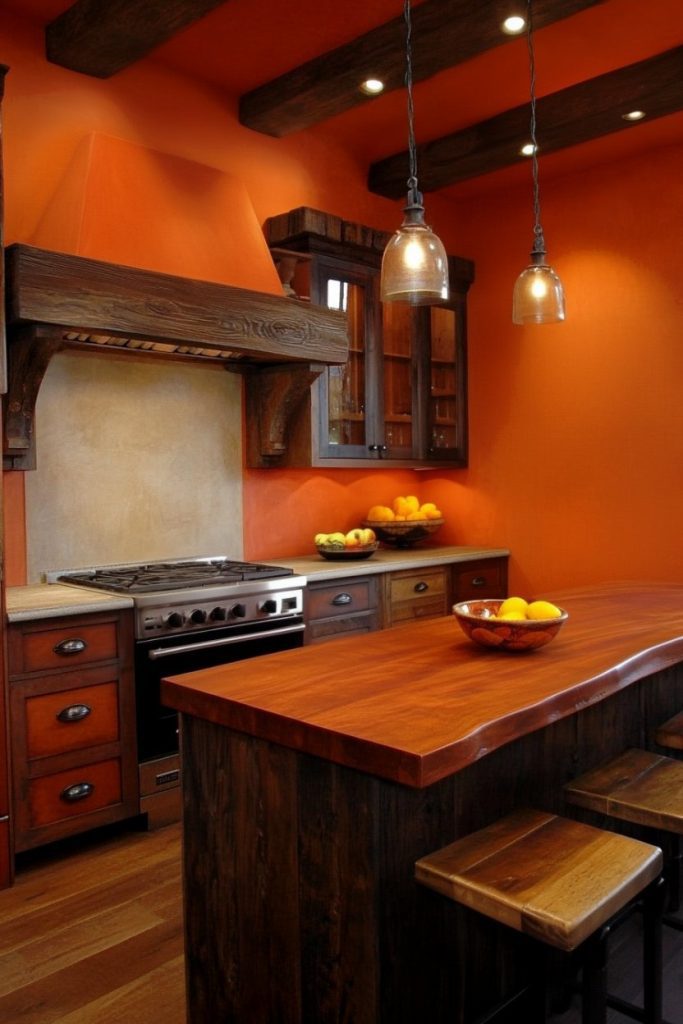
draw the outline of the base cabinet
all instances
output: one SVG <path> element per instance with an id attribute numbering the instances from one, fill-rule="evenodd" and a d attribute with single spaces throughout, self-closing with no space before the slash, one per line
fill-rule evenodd
<path id="1" fill-rule="evenodd" d="M 372 632 L 380 627 L 380 617 L 378 576 L 373 575 L 363 577 L 347 578 L 308 584 L 306 598 L 306 633 L 307 643 L 317 643 L 340 636 L 347 636 L 351 634 Z"/>
<path id="2" fill-rule="evenodd" d="M 309 582 L 306 589 L 306 644 L 318 643 L 353 633 L 365 633 L 402 624 L 420 618 L 433 618 L 449 614 L 453 603 L 475 598 L 503 598 L 507 595 L 508 557 L 499 555 L 470 561 L 345 577 L 325 581 Z"/>
<path id="3" fill-rule="evenodd" d="M 10 624 L 8 633 L 9 649 L 10 732 L 14 798 L 14 851 L 18 852 L 138 814 L 139 807 L 135 729 L 135 702 L 132 663 L 133 637 L 131 612 L 116 612 Z"/>

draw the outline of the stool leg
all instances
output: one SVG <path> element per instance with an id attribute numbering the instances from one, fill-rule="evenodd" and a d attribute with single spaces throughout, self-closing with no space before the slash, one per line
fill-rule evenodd
<path id="1" fill-rule="evenodd" d="M 582 991 L 582 1024 L 606 1024 L 607 1014 L 607 942 L 609 931 L 607 927 L 598 931 L 588 939 L 584 948 Z"/>
<path id="2" fill-rule="evenodd" d="M 672 834 L 670 837 L 668 881 L 669 888 L 668 911 L 674 913 L 680 909 L 680 885 L 681 863 L 683 856 L 681 845 L 681 840 L 679 834 Z"/>
<path id="3" fill-rule="evenodd" d="M 661 878 L 645 890 L 643 904 L 643 941 L 644 945 L 643 958 L 644 1020 L 645 1024 L 662 1024 L 663 1004 L 663 983 L 662 921 L 666 894 L 665 880 Z"/>

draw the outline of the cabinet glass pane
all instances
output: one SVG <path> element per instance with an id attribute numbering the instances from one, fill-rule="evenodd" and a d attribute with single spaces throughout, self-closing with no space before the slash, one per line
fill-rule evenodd
<path id="1" fill-rule="evenodd" d="M 428 424 L 431 450 L 454 448 L 458 446 L 458 410 L 456 401 L 458 368 L 457 357 L 456 316 L 453 311 L 446 308 L 432 307 L 430 312 L 431 320 L 430 387 Z"/>
<path id="2" fill-rule="evenodd" d="M 398 449 L 413 449 L 413 390 L 412 351 L 413 318 L 410 306 L 393 303 L 384 303 L 382 308 L 383 326 L 383 385 L 384 441 L 390 451 Z"/>
<path id="3" fill-rule="evenodd" d="M 349 336 L 349 356 L 345 365 L 328 368 L 328 444 L 333 445 L 366 445 L 365 404 L 366 342 L 366 299 L 364 286 L 340 279 L 328 278 L 326 282 L 326 303 L 329 308 L 347 313 Z"/>

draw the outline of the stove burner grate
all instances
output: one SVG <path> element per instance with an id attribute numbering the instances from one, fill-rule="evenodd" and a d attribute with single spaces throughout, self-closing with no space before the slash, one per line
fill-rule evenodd
<path id="1" fill-rule="evenodd" d="M 65 574 L 59 577 L 60 582 L 68 582 L 101 589 L 128 592 L 171 590 L 191 587 L 230 584 L 243 581 L 279 578 L 293 575 L 293 570 L 285 567 L 220 559 L 216 560 L 177 562 L 162 562 L 133 566 L 105 568 Z"/>

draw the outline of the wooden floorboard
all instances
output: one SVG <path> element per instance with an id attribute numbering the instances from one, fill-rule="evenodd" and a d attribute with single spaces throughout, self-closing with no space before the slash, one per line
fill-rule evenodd
<path id="1" fill-rule="evenodd" d="M 7 1024 L 185 1024 L 184 978 L 179 824 L 151 833 L 131 831 L 95 836 L 21 857 L 15 887 L 0 893 L 0 1021 Z M 610 988 L 626 999 L 640 999 L 640 925 L 637 915 L 614 933 L 610 959 Z M 665 928 L 665 1018 L 672 1024 L 683 1024 L 683 933 Z M 578 996 L 567 1011 L 552 1018 L 553 1024 L 580 1024 Z M 610 1010 L 607 1024 L 626 1024 L 628 1018 Z"/>
<path id="2" fill-rule="evenodd" d="M 120 833 L 105 838 L 89 837 L 80 844 L 43 851 L 20 861 L 15 886 L 0 895 L 0 1021 L 20 1024 L 185 1024 L 184 975 L 180 864 L 180 826 L 174 825 L 153 833 Z"/>

